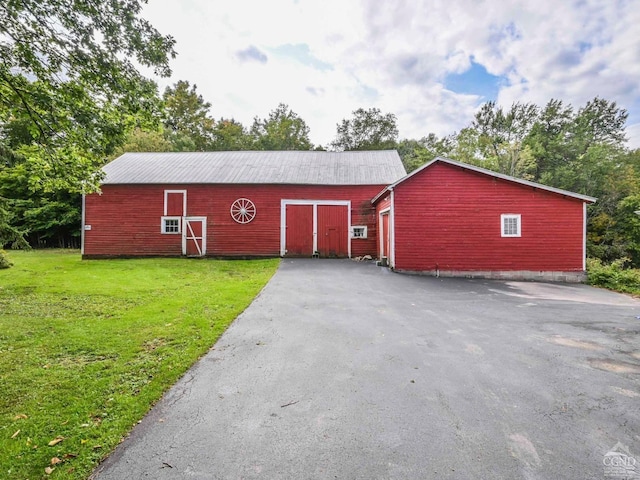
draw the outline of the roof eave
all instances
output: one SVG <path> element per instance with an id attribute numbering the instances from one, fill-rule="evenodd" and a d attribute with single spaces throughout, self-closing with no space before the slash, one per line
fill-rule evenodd
<path id="1" fill-rule="evenodd" d="M 564 196 L 581 200 L 588 203 L 595 203 L 597 198 L 572 192 L 514 177 L 496 172 L 473 165 L 455 161 L 444 157 L 437 157 L 420 167 L 401 179 L 387 187 L 390 190 L 407 180 L 414 175 L 429 167 L 435 163 L 440 162 L 497 178 L 507 181 L 512 182 Z"/>

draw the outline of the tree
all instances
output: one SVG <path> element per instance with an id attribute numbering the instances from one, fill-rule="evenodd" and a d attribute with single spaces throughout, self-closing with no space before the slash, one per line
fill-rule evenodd
<path id="1" fill-rule="evenodd" d="M 570 136 L 574 120 L 573 108 L 569 105 L 565 106 L 561 100 L 551 99 L 540 113 L 539 117 L 532 127 L 524 143 L 530 148 L 536 164 L 534 180 L 539 181 L 544 173 L 559 167 L 572 158 L 573 154 L 567 140 Z"/>
<path id="2" fill-rule="evenodd" d="M 268 118 L 262 119 L 255 117 L 250 133 L 253 139 L 254 148 L 261 150 L 310 150 L 313 146 L 309 138 L 309 128 L 303 120 L 284 103 L 280 103 L 275 110 L 270 112 Z"/>
<path id="3" fill-rule="evenodd" d="M 333 148 L 340 151 L 351 150 L 377 150 L 392 149 L 396 147 L 398 134 L 395 115 L 390 113 L 382 114 L 380 110 L 376 108 L 371 108 L 367 110 L 360 108 L 352 112 L 354 118 L 350 119 L 343 119 L 341 123 L 337 124 L 337 132 L 335 140 L 330 144 Z"/>
<path id="4" fill-rule="evenodd" d="M 169 152 L 174 150 L 173 144 L 167 139 L 162 129 L 154 130 L 144 130 L 137 126 L 126 138 L 124 144 L 117 148 L 115 152 L 112 156 L 112 159 L 116 158 L 126 152 Z"/>
<path id="5" fill-rule="evenodd" d="M 133 62 L 153 69 L 157 75 L 167 76 L 171 73 L 167 62 L 175 55 L 172 37 L 160 35 L 146 20 L 139 17 L 143 0 L 114 0 L 107 2 L 78 0 L 71 3 L 54 0 L 9 0 L 0 6 L 0 59 L 0 124 L 15 121 L 26 124 L 30 139 L 24 144 L 32 147 L 27 154 L 32 158 L 37 157 L 37 167 L 45 167 L 40 179 L 43 186 L 47 186 L 49 179 L 77 190 L 97 187 L 96 169 L 122 140 L 132 114 L 150 117 L 157 109 L 156 87 L 136 70 Z"/>
<path id="6" fill-rule="evenodd" d="M 429 133 L 426 137 L 421 138 L 420 140 L 406 139 L 399 142 L 396 147 L 400 157 L 408 173 L 439 156 L 448 157 L 454 145 L 453 138 L 449 136 L 440 138 L 433 133 Z"/>
<path id="7" fill-rule="evenodd" d="M 211 146 L 211 150 L 218 151 L 225 151 L 248 150 L 252 148 L 253 144 L 252 138 L 247 132 L 244 126 L 239 122 L 233 119 L 227 119 L 221 118 L 215 125 L 213 129 L 213 141 Z"/>
<path id="8" fill-rule="evenodd" d="M 169 139 L 174 145 L 176 151 L 205 151 L 210 149 L 214 135 L 214 121 L 208 114 L 211 104 L 204 101 L 203 97 L 197 93 L 197 85 L 190 86 L 190 82 L 180 80 L 172 87 L 167 87 L 163 95 L 165 114 L 164 125 L 169 135 Z"/>
<path id="9" fill-rule="evenodd" d="M 82 0 L 67 2 L 56 0 L 7 0 L 0 5 L 0 141 L 0 166 L 5 170 L 13 167 L 6 159 L 20 157 L 20 168 L 24 169 L 31 196 L 56 191 L 92 191 L 99 186 L 100 176 L 97 172 L 107 156 L 122 142 L 134 119 L 151 120 L 158 110 L 159 101 L 155 84 L 141 75 L 133 63 L 152 68 L 157 75 L 166 76 L 170 75 L 169 60 L 175 56 L 173 38 L 162 35 L 139 16 L 144 0 L 112 0 L 105 2 Z M 0 214 L 0 246 L 25 233 L 11 225 L 16 220 Z"/>
<path id="10" fill-rule="evenodd" d="M 530 148 L 524 142 L 538 116 L 538 107 L 533 104 L 523 104 L 516 102 L 506 112 L 494 102 L 486 102 L 476 114 L 472 126 L 479 134 L 479 146 L 485 159 L 498 171 L 505 174 L 525 178 L 532 178 L 535 170 L 535 162 Z"/>
<path id="11" fill-rule="evenodd" d="M 616 102 L 610 102 L 605 99 L 596 97 L 579 110 L 574 120 L 574 126 L 571 139 L 576 148 L 576 153 L 579 155 L 584 154 L 592 146 L 597 144 L 616 145 L 621 145 L 626 141 L 625 130 L 625 126 L 628 116 L 627 111 L 618 107 Z"/>

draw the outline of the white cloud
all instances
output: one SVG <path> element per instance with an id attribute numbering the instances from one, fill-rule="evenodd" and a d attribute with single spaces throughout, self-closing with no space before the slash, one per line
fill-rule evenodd
<path id="1" fill-rule="evenodd" d="M 442 84 L 447 74 L 465 72 L 472 58 L 490 73 L 505 79 L 496 99 L 505 106 L 514 101 L 532 101 L 542 105 L 552 98 L 559 98 L 577 107 L 596 96 L 607 98 L 630 110 L 640 106 L 640 36 L 636 33 L 640 20 L 639 0 L 585 0 L 570 2 L 551 0 L 513 0 L 509 2 L 466 0 L 444 3 L 435 0 L 383 2 L 328 0 L 317 2 L 286 0 L 224 2 L 220 0 L 151 0 L 143 14 L 162 32 L 176 37 L 179 56 L 173 63 L 174 77 L 160 82 L 162 87 L 181 79 L 196 83 L 199 91 L 211 104 L 214 117 L 233 117 L 249 126 L 254 116 L 264 117 L 281 102 L 286 103 L 309 124 L 313 142 L 326 144 L 333 139 L 336 124 L 358 107 L 374 107 L 397 114 L 401 137 L 418 137 L 434 132 L 443 135 L 468 125 L 482 97 L 447 91 Z M 635 123 L 627 135 L 636 139 L 640 112 L 629 111 Z"/>

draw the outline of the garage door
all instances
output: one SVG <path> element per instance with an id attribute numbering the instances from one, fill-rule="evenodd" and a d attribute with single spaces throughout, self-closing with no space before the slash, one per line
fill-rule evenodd
<path id="1" fill-rule="evenodd" d="M 317 205 L 318 245 L 318 252 L 321 257 L 348 257 L 348 207 L 340 205 Z"/>
<path id="2" fill-rule="evenodd" d="M 313 255 L 313 205 L 286 205 L 286 256 L 302 256 L 309 257 Z"/>
<path id="3" fill-rule="evenodd" d="M 281 237 L 281 255 L 309 257 L 315 255 L 322 257 L 348 257 L 350 253 L 349 224 L 350 201 L 296 200 L 282 200 Z"/>

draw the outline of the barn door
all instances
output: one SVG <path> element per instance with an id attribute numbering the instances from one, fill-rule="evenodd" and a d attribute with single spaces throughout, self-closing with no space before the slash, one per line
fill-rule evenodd
<path id="1" fill-rule="evenodd" d="M 313 253 L 313 205 L 299 205 L 291 204 L 286 206 L 286 256 L 300 256 L 311 257 Z"/>
<path id="2" fill-rule="evenodd" d="M 183 226 L 183 254 L 192 257 L 198 257 L 206 255 L 206 217 L 184 217 Z"/>
<path id="3" fill-rule="evenodd" d="M 390 237 L 389 222 L 389 213 L 387 212 L 380 215 L 381 225 L 381 232 L 380 230 L 381 237 L 380 241 L 381 253 L 380 255 L 381 259 L 385 259 L 389 257 L 389 241 Z"/>
<path id="4" fill-rule="evenodd" d="M 341 205 L 317 205 L 317 216 L 318 252 L 321 257 L 348 257 L 348 207 Z"/>

